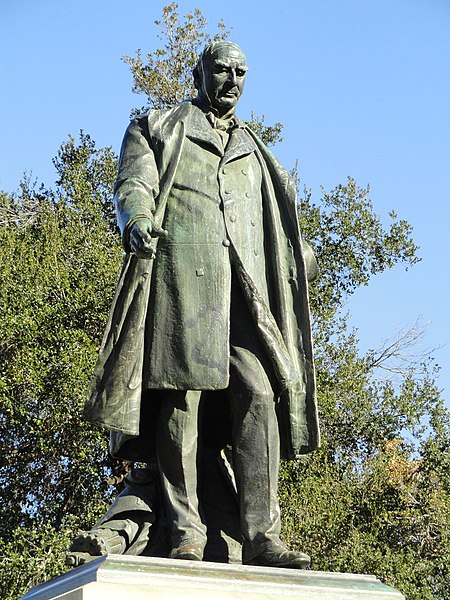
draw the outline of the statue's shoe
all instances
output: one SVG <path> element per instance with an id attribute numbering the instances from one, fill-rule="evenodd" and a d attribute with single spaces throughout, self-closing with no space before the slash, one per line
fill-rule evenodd
<path id="1" fill-rule="evenodd" d="M 266 549 L 263 553 L 259 555 L 247 562 L 248 565 L 265 566 L 270 567 L 291 568 L 304 569 L 309 567 L 311 563 L 310 556 L 302 552 L 289 550 L 282 545 Z"/>
<path id="2" fill-rule="evenodd" d="M 177 559 L 187 560 L 202 561 L 203 558 L 204 546 L 198 543 L 186 543 L 172 549 L 169 556 L 170 558 Z"/>

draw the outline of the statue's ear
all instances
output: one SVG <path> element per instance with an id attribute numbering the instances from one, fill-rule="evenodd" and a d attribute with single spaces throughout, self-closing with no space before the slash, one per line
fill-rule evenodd
<path id="1" fill-rule="evenodd" d="M 198 65 L 196 65 L 193 70 L 193 74 L 194 86 L 197 90 L 200 89 L 200 76 L 199 72 Z"/>

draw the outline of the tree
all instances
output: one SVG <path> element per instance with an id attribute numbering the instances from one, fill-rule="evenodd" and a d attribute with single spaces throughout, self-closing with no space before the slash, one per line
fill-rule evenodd
<path id="1" fill-rule="evenodd" d="M 437 368 L 430 357 L 411 354 L 411 350 L 420 335 L 420 327 L 416 324 L 408 331 L 400 333 L 380 349 L 360 355 L 356 331 L 349 329 L 346 314 L 342 312 L 346 299 L 358 286 L 367 284 L 372 276 L 399 263 L 413 265 L 418 261 L 417 248 L 411 239 L 412 227 L 392 212 L 390 229 L 383 229 L 370 201 L 368 188 L 359 188 L 350 177 L 346 184 L 338 186 L 329 193 L 323 192 L 320 204 L 314 204 L 307 190 L 300 202 L 301 229 L 314 247 L 321 269 L 320 277 L 310 292 L 314 316 L 314 333 L 323 443 L 319 451 L 294 464 L 284 464 L 281 488 L 285 539 L 293 546 L 309 550 L 315 558 L 313 567 L 317 569 L 373 573 L 405 594 L 407 599 L 444 598 L 448 595 L 450 534 L 448 471 L 449 457 L 449 415 L 434 380 Z"/>
<path id="2" fill-rule="evenodd" d="M 117 278 L 122 250 L 111 220 L 111 192 L 117 161 L 110 149 L 97 150 L 89 135 L 81 134 L 78 143 L 72 138 L 62 145 L 55 162 L 59 178 L 55 191 L 36 186 L 26 179 L 22 182 L 19 194 L 2 194 L 0 208 L 0 312 L 2 316 L 0 323 L 0 404 L 1 408 L 0 435 L 2 450 L 0 472 L 2 507 L 0 518 L 2 537 L 0 548 L 5 561 L 0 569 L 0 580 L 6 590 L 12 585 L 16 590 L 38 580 L 36 546 L 40 539 L 56 550 L 48 553 L 46 567 L 50 575 L 63 568 L 62 544 L 74 527 L 85 526 L 107 506 L 111 493 L 100 485 L 111 466 L 105 451 L 105 434 L 94 430 L 82 420 L 81 411 L 108 311 L 108 306 Z M 10 571 L 12 559 L 21 565 L 20 576 L 11 580 Z M 33 562 L 26 568 L 25 557 Z"/>
<path id="3" fill-rule="evenodd" d="M 449 585 L 450 541 L 450 416 L 434 383 L 435 369 L 430 358 L 402 362 L 401 351 L 417 337 L 414 329 L 379 350 L 360 355 L 356 332 L 350 329 L 343 309 L 346 299 L 361 285 L 367 285 L 372 276 L 398 264 L 414 265 L 418 259 L 410 225 L 392 213 L 390 227 L 383 227 L 369 198 L 369 191 L 350 178 L 315 202 L 306 190 L 299 202 L 301 229 L 314 248 L 320 265 L 320 278 L 310 287 L 323 441 L 321 449 L 300 461 L 283 463 L 280 491 L 283 511 L 283 535 L 291 545 L 312 553 L 315 569 L 370 572 L 404 592 L 408 599 L 446 599 Z M 113 215 L 111 192 L 117 160 L 110 148 L 97 149 L 90 137 L 82 132 L 77 140 L 71 137 L 63 143 L 54 162 L 59 176 L 54 189 L 38 186 L 25 177 L 17 194 L 0 193 L 0 437 L 3 450 L 0 465 L 0 581 L 8 599 L 15 598 L 32 585 L 64 571 L 64 549 L 78 528 L 88 528 L 108 505 L 116 489 L 108 483 L 114 466 L 108 457 L 106 435 L 82 421 L 81 410 L 120 267 L 122 250 Z M 162 48 L 144 57 L 124 58 L 133 73 L 135 91 L 145 95 L 148 106 L 166 107 L 192 94 L 190 74 L 199 50 L 208 39 L 205 19 L 198 9 L 180 19 L 175 2 L 165 7 L 158 23 Z M 281 125 L 266 126 L 263 119 L 253 118 L 252 127 L 270 144 L 280 139 Z M 220 22 L 217 35 L 226 38 L 228 29 Z"/>
<path id="4" fill-rule="evenodd" d="M 193 85 L 192 72 L 201 51 L 206 44 L 211 41 L 211 37 L 205 30 L 207 25 L 206 20 L 199 9 L 187 14 L 182 23 L 177 10 L 178 4 L 173 3 L 163 8 L 162 20 L 155 21 L 156 25 L 161 28 L 161 33 L 156 36 L 163 43 L 163 47 L 146 55 L 146 64 L 143 59 L 141 50 L 137 50 L 135 59 L 126 55 L 123 59 L 129 66 L 134 79 L 133 92 L 146 95 L 150 108 L 167 108 L 175 105 L 182 100 L 195 96 L 195 89 Z M 213 40 L 226 39 L 230 34 L 222 20 L 218 25 L 218 33 L 214 36 Z"/>

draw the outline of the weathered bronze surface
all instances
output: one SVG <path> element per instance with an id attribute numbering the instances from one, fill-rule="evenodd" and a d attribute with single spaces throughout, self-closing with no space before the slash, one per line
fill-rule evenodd
<path id="1" fill-rule="evenodd" d="M 205 455 L 220 458 L 223 447 L 231 448 L 227 472 L 234 473 L 237 499 L 229 538 L 242 545 L 243 563 L 303 567 L 309 562 L 305 555 L 288 551 L 279 540 L 280 520 L 277 493 L 279 455 L 292 459 L 317 447 L 319 439 L 307 285 L 316 268 L 311 250 L 301 239 L 297 219 L 295 186 L 290 176 L 248 126 L 235 116 L 235 108 L 243 90 L 248 63 L 240 47 L 224 41 L 207 45 L 193 73 L 198 96 L 169 110 L 152 110 L 132 121 L 124 137 L 114 198 L 126 254 L 85 413 L 87 419 L 111 430 L 111 452 L 118 457 L 157 465 L 155 477 L 162 496 L 159 505 L 165 516 L 165 547 L 145 552 L 202 560 L 207 543 L 221 526 L 207 518 L 201 491 L 208 487 Z M 150 540 L 154 522 L 152 502 L 141 498 L 148 516 L 126 535 L 128 543 L 111 542 L 118 552 L 143 553 L 136 539 Z M 99 524 L 104 529 L 127 511 L 112 509 L 112 514 Z M 218 488 L 214 511 L 226 519 Z M 111 526 L 112 534 L 104 532 L 99 547 L 123 526 Z M 88 538 L 95 544 L 95 532 Z"/>

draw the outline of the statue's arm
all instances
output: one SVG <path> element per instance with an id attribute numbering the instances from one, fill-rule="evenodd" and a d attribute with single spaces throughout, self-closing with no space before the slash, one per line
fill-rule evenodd
<path id="1" fill-rule="evenodd" d="M 118 175 L 114 189 L 114 201 L 116 209 L 118 224 L 122 234 L 123 243 L 126 250 L 142 254 L 151 253 L 150 242 L 153 235 L 165 235 L 163 231 L 154 226 L 153 217 L 155 206 L 155 199 L 159 192 L 159 175 L 148 129 L 148 122 L 146 117 L 138 117 L 131 122 L 125 134 L 121 150 Z"/>

